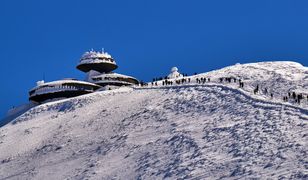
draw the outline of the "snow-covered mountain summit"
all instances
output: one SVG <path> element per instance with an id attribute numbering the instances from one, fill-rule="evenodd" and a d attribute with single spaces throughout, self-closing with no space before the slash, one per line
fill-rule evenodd
<path id="1" fill-rule="evenodd" d="M 253 91 L 258 85 L 260 89 L 256 97 L 260 98 L 264 98 L 268 100 L 271 93 L 273 94 L 273 98 L 270 98 L 270 101 L 283 101 L 283 97 L 288 95 L 288 93 L 292 93 L 301 94 L 307 98 L 308 92 L 308 67 L 305 67 L 298 63 L 290 61 L 276 61 L 272 62 L 264 62 L 244 64 L 238 64 L 221 69 L 197 75 L 196 77 L 213 77 L 213 81 L 220 83 L 219 78 L 232 77 L 240 79 L 244 82 L 245 86 L 241 89 L 245 91 L 253 94 Z M 236 83 L 226 83 L 224 80 L 222 83 L 229 86 L 237 88 L 238 84 Z M 292 104 L 296 104 L 290 97 L 288 102 Z M 307 102 L 304 102 L 298 106 L 307 106 Z M 266 88 L 267 94 L 265 91 Z"/>
<path id="2" fill-rule="evenodd" d="M 307 68 L 292 62 L 265 62 L 231 66 L 223 69 L 185 78 L 190 78 L 189 82 L 164 86 L 159 82 L 153 86 L 127 88 L 121 88 L 117 90 L 98 92 L 65 100 L 47 103 L 33 108 L 0 129 L 0 179 L 164 179 L 222 179 L 257 178 L 261 179 L 272 178 L 308 179 L 308 117 L 307 98 L 297 103 L 291 99 L 286 102 L 280 99 L 290 92 L 306 94 L 308 77 Z M 252 92 L 257 86 L 261 87 L 257 93 Z M 239 79 L 244 83 L 244 87 L 239 87 Z M 268 88 L 268 94 L 263 90 Z"/>

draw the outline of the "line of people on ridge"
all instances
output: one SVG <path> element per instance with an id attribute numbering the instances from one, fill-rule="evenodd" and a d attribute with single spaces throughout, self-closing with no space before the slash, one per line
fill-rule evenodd
<path id="1" fill-rule="evenodd" d="M 289 100 L 289 99 L 293 99 L 296 103 L 300 104 L 303 99 L 304 99 L 304 95 L 302 94 L 297 94 L 294 92 L 290 93 L 292 92 L 288 92 L 288 95 L 283 97 L 283 101 L 286 102 L 290 101 Z M 307 96 L 307 101 L 308 99 L 308 94 Z"/>
<path id="2" fill-rule="evenodd" d="M 293 99 L 296 103 L 300 104 L 303 99 L 305 98 L 303 94 L 302 93 L 298 94 L 297 94 L 294 92 L 288 92 L 288 95 L 283 97 L 283 101 L 285 102 L 289 102 L 290 99 Z M 219 78 L 219 80 L 221 83 L 225 81 L 226 82 L 230 82 L 228 83 L 235 82 L 236 84 L 237 80 L 237 79 L 232 77 L 228 77 L 226 78 Z M 266 95 L 268 95 L 269 94 L 272 99 L 274 97 L 273 93 L 269 93 L 268 89 L 266 88 L 265 88 L 261 91 Z M 255 95 L 256 94 L 260 92 L 260 88 L 258 84 L 253 91 Z M 238 80 L 240 88 L 243 88 L 244 86 L 244 82 L 241 81 L 241 79 Z M 308 94 L 307 96 L 307 102 L 308 100 Z"/>
<path id="3" fill-rule="evenodd" d="M 151 86 L 158 86 L 157 80 L 158 81 L 162 81 L 162 86 L 169 86 L 174 84 L 179 85 L 189 83 L 191 82 L 191 78 L 184 78 L 188 76 L 187 75 L 186 73 L 184 76 L 183 74 L 183 78 L 178 79 L 174 81 L 171 80 L 166 77 L 164 78 L 153 78 L 153 81 L 151 82 Z M 283 99 L 284 102 L 289 102 L 290 99 L 293 99 L 296 103 L 300 104 L 303 99 L 305 98 L 303 94 L 297 94 L 294 92 L 288 92 L 287 96 L 284 96 Z M 239 79 L 232 77 L 220 77 L 219 80 L 220 83 L 225 83 L 223 82 L 232 83 L 238 83 L 240 88 L 244 88 L 244 82 L 240 79 Z M 207 82 L 211 82 L 211 79 L 207 77 L 202 77 L 200 78 L 196 78 L 196 83 L 199 84 L 203 84 Z M 268 95 L 268 93 L 272 99 L 274 97 L 273 93 L 269 93 L 268 89 L 266 88 L 265 87 L 262 91 L 265 95 Z M 258 84 L 253 91 L 254 94 L 256 94 L 260 92 L 261 91 L 259 86 Z M 150 84 L 142 82 L 140 84 L 141 87 L 146 87 Z M 307 102 L 308 100 L 308 94 L 307 96 Z"/>

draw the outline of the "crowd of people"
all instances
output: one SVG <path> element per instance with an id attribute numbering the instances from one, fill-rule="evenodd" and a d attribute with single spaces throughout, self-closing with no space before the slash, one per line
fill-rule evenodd
<path id="1" fill-rule="evenodd" d="M 189 76 L 188 78 L 186 73 L 182 78 L 180 78 L 173 80 L 166 78 L 168 77 L 162 78 L 163 77 L 157 78 L 153 78 L 153 80 L 150 84 L 152 87 L 161 85 L 164 86 L 171 86 L 174 84 L 178 85 L 185 84 L 193 82 Z M 305 96 L 301 93 L 297 94 L 294 92 L 288 92 L 287 96 L 283 96 L 283 101 L 286 102 L 292 102 L 291 100 L 299 104 L 305 99 Z M 242 79 L 231 77 L 220 77 L 218 82 L 223 83 L 238 83 L 239 87 L 243 89 L 244 87 L 244 83 Z M 269 93 L 269 90 L 266 88 L 261 89 L 259 85 L 257 84 L 253 91 L 254 95 L 255 94 L 263 93 L 265 95 L 269 95 L 270 99 L 271 98 L 275 97 L 273 93 Z M 207 82 L 211 82 L 211 79 L 208 77 L 199 77 L 195 79 L 195 83 L 199 84 L 203 84 Z M 145 87 L 149 86 L 149 83 L 147 83 L 141 82 L 140 85 L 141 87 Z M 158 81 L 161 81 L 161 84 L 158 84 Z M 308 100 L 308 94 L 307 96 L 307 102 Z"/>
<path id="2" fill-rule="evenodd" d="M 297 94 L 294 92 L 288 92 L 288 95 L 284 96 L 283 97 L 283 101 L 286 102 L 290 102 L 292 100 L 297 103 L 300 104 L 305 98 L 303 94 L 301 93 Z M 224 78 L 219 78 L 219 80 L 221 83 L 225 82 L 229 83 L 234 82 L 236 83 L 238 80 L 239 84 L 239 87 L 242 88 L 244 87 L 244 81 L 243 83 L 241 79 L 236 80 L 238 79 L 231 77 L 228 77 Z M 266 95 L 268 95 L 272 98 L 274 97 L 273 93 L 269 93 L 268 89 L 267 88 L 263 88 L 265 89 L 262 89 L 262 93 Z M 261 92 L 260 86 L 257 84 L 253 91 L 254 94 L 257 94 Z M 307 96 L 307 102 L 308 100 L 308 94 Z"/>
<path id="3" fill-rule="evenodd" d="M 297 94 L 294 92 L 290 93 L 292 92 L 288 92 L 288 95 L 287 95 L 283 97 L 283 101 L 288 102 L 289 102 L 290 99 L 293 99 L 296 103 L 300 104 L 303 99 L 305 98 L 303 94 L 299 93 L 301 94 Z M 307 96 L 307 101 L 308 99 L 308 94 Z"/>

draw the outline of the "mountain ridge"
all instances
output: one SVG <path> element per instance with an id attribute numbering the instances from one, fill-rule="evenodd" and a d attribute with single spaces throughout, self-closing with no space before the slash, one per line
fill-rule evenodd
<path id="1" fill-rule="evenodd" d="M 122 88 L 115 90 L 95 93 L 73 98 L 44 104 L 33 108 L 9 124 L 0 128 L 0 179 L 14 178 L 19 179 L 120 179 L 175 179 L 179 178 L 202 179 L 273 178 L 308 179 L 308 133 L 308 109 L 305 103 L 282 102 L 278 91 L 274 90 L 275 96 L 271 98 L 261 92 L 255 95 L 251 91 L 256 83 L 266 85 L 261 78 L 249 81 L 251 77 L 257 77 L 259 70 L 252 72 L 245 81 L 245 88 L 239 88 L 237 83 L 219 82 L 219 78 L 232 76 L 233 74 L 222 69 L 215 72 L 211 72 L 190 77 L 193 84 L 162 86 L 159 81 L 157 86 L 153 86 L 133 88 Z M 301 90 L 301 88 L 290 88 L 298 84 L 306 89 L 305 73 L 301 74 L 302 79 L 295 82 L 282 81 L 281 88 L 286 91 L 291 90 Z M 194 79 L 208 76 L 212 80 L 203 84 L 197 84 Z M 277 76 L 272 74 L 270 81 L 274 81 Z"/>

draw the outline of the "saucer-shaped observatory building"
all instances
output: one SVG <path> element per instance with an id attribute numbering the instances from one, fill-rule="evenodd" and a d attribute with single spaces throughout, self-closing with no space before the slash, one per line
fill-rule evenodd
<path id="1" fill-rule="evenodd" d="M 110 72 L 114 70 L 118 67 L 114 59 L 106 52 L 101 52 L 103 53 L 92 51 L 91 51 L 84 53 L 84 54 L 81 58 L 79 63 L 76 68 L 86 73 L 92 70 L 102 73 L 106 73 Z"/>
<path id="2" fill-rule="evenodd" d="M 33 102 L 36 102 L 41 103 L 47 101 L 58 99 L 68 98 L 86 94 L 91 93 L 100 88 L 100 86 L 95 84 L 83 81 L 79 81 L 74 79 L 66 79 L 62 80 L 54 81 L 46 83 L 43 81 L 39 81 L 37 82 L 37 86 L 30 90 L 29 93 L 29 100 Z"/>
<path id="3" fill-rule="evenodd" d="M 118 67 L 114 59 L 109 54 L 105 52 L 101 52 L 89 51 L 84 54 L 81 58 L 79 63 L 76 68 L 87 73 L 86 81 L 81 81 L 74 79 L 67 79 L 55 81 L 50 82 L 46 83 L 43 81 L 38 81 L 37 86 L 29 91 L 29 100 L 35 102 L 40 103 L 58 99 L 68 98 L 90 93 L 99 90 L 110 89 L 117 88 L 121 86 L 128 86 L 136 84 L 139 84 L 139 82 L 136 78 L 112 72 L 114 70 Z"/>
<path id="4" fill-rule="evenodd" d="M 87 78 L 85 79 L 89 82 L 94 83 L 103 87 L 114 87 L 127 86 L 139 84 L 139 82 L 136 78 L 129 76 L 116 73 L 112 72 L 114 70 L 118 68 L 118 67 L 115 60 L 111 57 L 111 55 L 106 52 L 102 52 L 91 51 L 84 53 L 79 62 L 79 63 L 76 68 L 82 71 L 87 73 Z"/>

